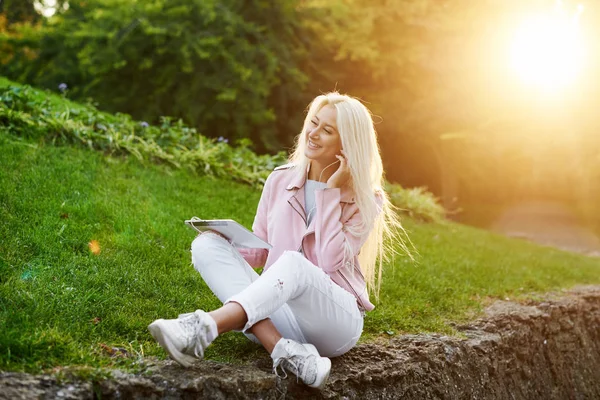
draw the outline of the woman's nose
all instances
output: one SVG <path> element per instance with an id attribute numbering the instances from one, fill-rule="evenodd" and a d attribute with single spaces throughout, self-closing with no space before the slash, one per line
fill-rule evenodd
<path id="1" fill-rule="evenodd" d="M 310 138 L 317 137 L 319 137 L 318 136 L 320 132 L 320 128 L 321 127 L 317 126 L 312 128 L 311 129 L 309 132 L 309 136 Z"/>

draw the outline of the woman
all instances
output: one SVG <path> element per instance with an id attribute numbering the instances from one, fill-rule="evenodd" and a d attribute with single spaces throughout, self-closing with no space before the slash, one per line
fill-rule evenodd
<path id="1" fill-rule="evenodd" d="M 273 358 L 275 372 L 282 367 L 294 373 L 308 386 L 321 388 L 325 385 L 331 368 L 330 358 L 342 355 L 354 346 L 362 333 L 364 314 L 374 308 L 365 286 L 374 287 L 377 265 L 380 276 L 384 236 L 389 237 L 399 225 L 383 189 L 383 169 L 372 118 L 366 107 L 357 99 L 334 92 L 316 97 L 311 104 L 289 164 L 275 169 L 266 181 L 253 226 L 254 234 L 273 245 L 271 249 L 236 249 L 224 238 L 213 232 L 201 234 L 191 243 L 192 262 L 210 288 L 224 304 L 221 308 L 207 313 L 201 310 L 170 320 L 160 319 L 149 325 L 149 330 L 162 347 L 179 363 L 187 367 L 197 358 L 202 358 L 204 350 L 220 333 L 239 329 L 263 345 Z M 251 267 L 263 267 L 265 271 L 259 276 Z"/>

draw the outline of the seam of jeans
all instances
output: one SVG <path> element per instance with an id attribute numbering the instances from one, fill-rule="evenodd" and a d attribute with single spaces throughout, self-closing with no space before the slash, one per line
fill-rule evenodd
<path id="1" fill-rule="evenodd" d="M 232 245 L 230 245 L 230 249 L 232 254 L 244 265 L 246 264 L 246 261 L 238 250 Z M 251 265 L 250 268 L 252 268 Z"/>
<path id="2" fill-rule="evenodd" d="M 331 277 L 330 275 L 326 273 L 323 269 L 315 265 L 316 269 L 317 267 L 323 276 L 330 280 L 332 285 L 334 285 L 339 288 L 341 288 L 344 292 L 344 294 L 351 296 L 353 304 L 355 303 L 358 309 L 360 315 L 363 320 L 365 315 L 362 311 L 361 307 L 356 296 L 336 283 Z"/>
<path id="3" fill-rule="evenodd" d="M 314 268 L 318 269 L 319 273 L 323 276 L 323 278 L 328 280 L 330 285 L 335 285 L 339 289 L 344 291 L 344 293 L 352 297 L 352 304 L 353 304 L 350 308 L 356 307 L 356 311 L 359 316 L 354 315 L 355 310 L 351 310 L 347 307 L 341 304 L 338 300 L 338 296 L 331 296 L 326 292 L 317 287 L 314 283 L 310 281 L 305 284 L 311 286 L 326 297 L 332 302 L 353 318 L 358 319 L 363 319 L 355 297 L 351 293 L 347 291 L 332 280 L 330 276 L 321 268 L 313 263 L 302 255 L 298 254 L 297 256 L 301 257 L 302 259 L 297 261 L 302 263 L 307 262 Z"/>
<path id="4" fill-rule="evenodd" d="M 353 337 L 345 343 L 340 347 L 334 351 L 331 357 L 336 357 L 340 356 L 344 354 L 354 347 L 360 338 L 362 334 L 362 330 L 361 328 L 361 332 L 357 335 Z"/>
<path id="5" fill-rule="evenodd" d="M 354 310 L 350 310 L 346 307 L 338 302 L 336 296 L 330 296 L 325 292 L 318 287 L 311 283 L 307 283 L 309 284 L 315 289 L 327 297 L 329 301 L 333 302 L 334 304 L 340 308 L 345 312 L 355 319 L 363 319 L 360 315 L 360 311 L 358 308 L 358 304 L 354 302 L 356 309 L 356 313 L 359 315 L 357 316 L 354 315 Z M 334 285 L 337 285 L 333 282 L 330 282 Z M 344 289 L 340 287 L 341 290 L 345 290 Z M 355 297 L 350 294 L 353 298 L 354 300 L 354 298 Z M 292 300 L 294 299 L 289 299 Z"/>
<path id="6" fill-rule="evenodd" d="M 337 296 L 332 297 L 326 292 L 322 290 L 311 282 L 305 280 L 306 284 L 311 286 L 321 293 L 341 309 L 355 319 L 363 319 L 354 296 L 350 293 L 346 291 L 334 282 L 328 274 L 319 267 L 315 265 L 297 252 L 289 251 L 292 257 L 300 257 L 296 262 L 301 263 L 308 262 L 312 267 L 317 269 L 324 279 L 327 279 L 331 285 L 336 285 L 340 290 L 344 290 L 344 294 L 347 294 L 352 297 L 352 304 L 354 305 L 349 308 L 357 307 L 355 311 L 349 309 L 338 301 L 337 300 Z M 303 268 L 298 268 L 295 270 L 297 279 L 302 277 L 300 272 Z M 297 298 L 302 296 L 306 288 L 302 292 Z M 275 271 L 271 267 L 268 271 Z M 289 299 L 286 303 L 293 300 L 294 299 Z M 354 315 L 354 311 L 358 314 L 358 316 Z M 284 254 L 288 252 L 287 250 Z M 271 272 L 272 275 L 274 272 Z"/>
<path id="7" fill-rule="evenodd" d="M 294 252 L 296 256 L 301 258 L 301 260 L 297 260 L 302 263 L 307 262 L 314 268 L 316 268 L 319 272 L 325 279 L 329 280 L 330 284 L 335 286 L 344 291 L 344 293 L 352 297 L 352 304 L 356 306 L 356 310 L 358 311 L 359 317 L 351 316 L 358 319 L 365 319 L 361 312 L 357 301 L 355 296 L 344 289 L 335 283 L 331 278 L 323 269 L 316 265 L 299 253 Z M 346 312 L 353 315 L 354 310 L 349 310 L 337 301 L 337 295 L 335 298 L 331 298 L 328 294 L 316 286 L 311 282 L 306 282 L 314 288 L 323 294 L 327 297 Z"/>

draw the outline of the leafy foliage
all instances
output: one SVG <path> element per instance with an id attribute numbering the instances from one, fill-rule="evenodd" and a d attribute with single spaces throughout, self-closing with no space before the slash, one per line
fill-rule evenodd
<path id="1" fill-rule="evenodd" d="M 35 91 L 29 87 L 8 86 L 0 89 L 0 125 L 7 132 L 32 140 L 42 140 L 57 144 L 76 144 L 112 154 L 132 154 L 142 161 L 167 163 L 177 168 L 186 168 L 204 174 L 226 177 L 260 187 L 274 167 L 285 162 L 286 155 L 282 152 L 275 156 L 258 155 L 250 149 L 251 143 L 246 139 L 239 140 L 237 146 L 232 147 L 223 139 L 211 139 L 197 133 L 196 129 L 187 126 L 180 120 L 175 121 L 171 118 L 162 117 L 158 126 L 132 120 L 130 116 L 123 114 L 112 116 L 99 111 L 91 105 L 86 106 L 74 105 L 65 101 L 54 102 L 43 96 L 36 95 Z"/>
<path id="2" fill-rule="evenodd" d="M 592 106 L 600 92 L 597 77 L 591 73 L 581 81 L 588 83 L 547 109 L 532 97 L 515 91 L 514 80 L 507 78 L 503 39 L 520 15 L 531 12 L 544 12 L 556 5 L 555 0 L 542 0 L 534 3 L 413 0 L 398 2 L 375 2 L 367 0 L 205 1 L 165 1 L 92 0 L 71 2 L 69 9 L 40 26 L 24 26 L 0 40 L 0 72 L 18 80 L 53 89 L 62 82 L 68 83 L 71 97 L 83 101 L 92 96 L 103 110 L 124 112 L 159 125 L 161 115 L 174 116 L 209 137 L 250 138 L 260 153 L 290 146 L 301 123 L 302 110 L 315 94 L 336 89 L 362 98 L 374 112 L 388 179 L 409 187 L 426 185 L 448 208 L 476 202 L 511 201 L 530 196 L 592 205 L 600 193 L 597 129 L 600 124 Z M 589 37 L 597 37 L 600 8 L 589 7 L 579 20 Z M 575 163 L 555 163 L 560 158 L 582 160 Z"/>
<path id="3" fill-rule="evenodd" d="M 299 115 L 290 118 L 290 110 L 301 110 L 308 100 L 299 92 L 308 78 L 297 69 L 295 60 L 304 49 L 293 4 L 289 2 L 191 0 L 156 0 L 140 2 L 125 0 L 89 0 L 71 2 L 68 10 L 55 18 L 38 32 L 12 39 L 15 55 L 2 69 L 5 75 L 42 87 L 55 89 L 60 82 L 68 83 L 73 98 L 82 100 L 91 96 L 107 111 L 128 113 L 139 119 L 158 122 L 161 115 L 168 115 L 182 119 L 209 137 L 249 138 L 263 149 L 281 148 L 281 136 L 288 144 L 296 133 Z M 35 59 L 25 57 L 27 52 L 35 54 Z M 276 116 L 282 116 L 275 125 Z"/>
<path id="4" fill-rule="evenodd" d="M 579 86 L 555 99 L 522 89 L 508 74 L 507 39 L 523 15 L 549 13 L 558 5 L 552 0 L 534 2 L 446 1 L 413 0 L 400 2 L 375 2 L 367 0 L 341 0 L 333 2 L 306 1 L 305 6 L 320 10 L 319 19 L 308 22 L 319 41 L 315 41 L 316 63 L 309 75 L 337 84 L 342 90 L 364 98 L 382 120 L 378 125 L 388 178 L 407 186 L 427 185 L 434 193 L 442 194 L 444 205 L 453 206 L 457 197 L 462 202 L 514 201 L 531 196 L 570 202 L 593 203 L 600 193 L 600 174 L 598 129 L 600 122 L 592 107 L 600 93 L 596 70 L 581 78 Z M 598 37 L 600 7 L 587 7 L 578 22 L 589 38 Z M 600 59 L 600 53 L 590 47 L 590 66 Z M 575 1 L 561 2 L 561 7 L 576 9 Z M 573 163 L 555 161 L 560 159 L 578 161 Z"/>
<path id="5" fill-rule="evenodd" d="M 0 2 L 0 15 L 4 15 L 9 26 L 12 24 L 22 22 L 36 22 L 42 17 L 36 12 L 33 0 L 5 0 Z"/>
<path id="6" fill-rule="evenodd" d="M 0 79 L 0 132 L 6 132 L 28 140 L 48 142 L 55 144 L 71 144 L 97 150 L 113 155 L 132 154 L 142 162 L 167 164 L 175 168 L 184 168 L 199 174 L 231 179 L 261 188 L 273 167 L 286 163 L 287 156 L 283 151 L 274 156 L 259 155 L 252 151 L 248 139 L 240 139 L 233 148 L 225 138 L 211 139 L 197 133 L 195 129 L 187 126 L 180 120 L 175 121 L 168 117 L 162 117 L 159 125 L 155 126 L 133 120 L 130 116 L 123 114 L 111 115 L 99 111 L 92 105 L 79 105 L 56 96 L 42 93 L 27 86 L 3 85 Z M 389 184 L 391 199 L 395 206 L 412 217 L 426 221 L 439 221 L 444 215 L 443 209 L 432 195 L 421 189 L 404 189 L 398 185 Z"/>
<path id="7" fill-rule="evenodd" d="M 443 221 L 446 215 L 446 211 L 437 198 L 423 187 L 411 188 L 406 189 L 398 184 L 387 183 L 386 187 L 386 191 L 389 195 L 392 203 L 399 208 L 399 211 L 406 214 L 415 220 L 419 220 L 427 222 L 439 222 Z"/>

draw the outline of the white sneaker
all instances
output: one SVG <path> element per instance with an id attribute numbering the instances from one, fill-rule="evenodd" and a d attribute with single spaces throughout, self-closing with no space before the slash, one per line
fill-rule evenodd
<path id="1" fill-rule="evenodd" d="M 320 356 L 316 348 L 310 344 L 301 344 L 289 339 L 281 339 L 275 347 L 271 355 L 274 361 L 273 369 L 276 375 L 279 376 L 277 369 L 278 367 L 282 369 L 285 377 L 287 377 L 284 368 L 293 373 L 307 385 L 315 388 L 322 389 L 325 385 L 329 376 L 331 368 L 331 362 L 329 358 Z"/>
<path id="2" fill-rule="evenodd" d="M 173 359 L 185 367 L 189 367 L 198 359 L 202 359 L 204 355 L 204 349 L 217 337 L 217 329 L 216 324 L 212 318 L 202 310 L 198 310 L 193 313 L 181 315 L 180 318 L 167 320 L 159 319 L 150 324 L 148 328 L 154 338 L 169 354 Z"/>

